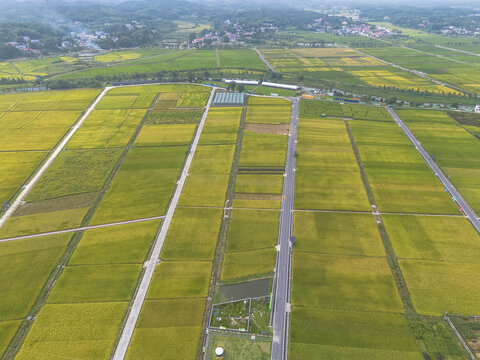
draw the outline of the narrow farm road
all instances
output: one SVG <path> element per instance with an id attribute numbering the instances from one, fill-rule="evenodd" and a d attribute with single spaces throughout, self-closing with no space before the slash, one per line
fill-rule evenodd
<path id="1" fill-rule="evenodd" d="M 476 230 L 480 233 L 480 221 L 475 213 L 464 199 L 460 193 L 448 179 L 436 164 L 429 154 L 425 151 L 414 135 L 399 117 L 391 107 L 387 107 L 387 109 L 396 122 L 407 136 L 432 170 L 455 200 L 461 210 L 470 221 Z"/>
<path id="2" fill-rule="evenodd" d="M 136 294 L 118 343 L 113 356 L 113 360 L 124 360 L 137 322 L 156 266 L 171 222 L 186 180 L 206 119 L 207 115 L 215 93 L 215 87 L 211 92 L 210 96 L 203 115 L 196 132 L 182 172 L 165 217 L 164 221 L 158 234 L 154 242 L 153 249 L 150 258 L 147 262 L 146 268 L 140 281 L 140 285 Z"/>
<path id="3" fill-rule="evenodd" d="M 46 171 L 64 148 L 68 142 L 95 108 L 96 106 L 103 97 L 112 87 L 106 87 L 97 97 L 93 103 L 88 107 L 84 114 L 76 123 L 60 143 L 48 157 L 44 164 L 40 168 L 33 177 L 24 187 L 22 191 L 0 219 L 0 230 L 8 219 L 9 219 L 22 203 L 28 194 L 41 177 Z"/>
<path id="4" fill-rule="evenodd" d="M 296 97 L 292 99 L 292 111 L 290 125 L 290 135 L 288 140 L 288 144 L 285 175 L 283 187 L 283 192 L 280 219 L 278 241 L 279 250 L 277 254 L 274 285 L 273 324 L 273 329 L 274 333 L 273 337 L 271 357 L 272 360 L 282 360 L 287 359 L 290 300 L 291 258 L 291 248 L 290 239 L 292 235 L 293 227 L 294 194 L 295 176 L 295 162 L 299 101 Z"/>
<path id="5" fill-rule="evenodd" d="M 158 216 L 146 218 L 136 219 L 104 224 L 85 226 L 83 227 L 60 230 L 33 234 L 14 237 L 0 239 L 0 243 L 2 242 L 6 242 L 26 239 L 54 235 L 67 233 L 79 231 L 83 231 L 107 227 L 129 224 L 162 219 L 166 217 L 162 215 L 163 216 Z"/>
<path id="6" fill-rule="evenodd" d="M 258 55 L 265 64 L 272 72 L 277 73 L 277 72 L 274 67 L 270 64 L 258 50 L 259 49 L 255 48 L 254 49 Z"/>

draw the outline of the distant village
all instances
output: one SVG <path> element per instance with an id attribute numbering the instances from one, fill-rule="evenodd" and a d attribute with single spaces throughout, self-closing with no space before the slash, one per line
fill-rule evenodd
<path id="1" fill-rule="evenodd" d="M 258 35 L 268 33 L 273 34 L 278 32 L 279 28 L 270 23 L 265 23 L 258 27 L 246 30 L 241 25 L 234 23 L 227 19 L 222 23 L 231 31 L 215 31 L 206 29 L 187 41 L 180 40 L 176 38 L 162 40 L 163 47 L 184 49 L 189 48 L 199 48 L 218 45 L 240 46 L 253 41 Z M 305 24 L 305 28 L 319 34 L 326 33 L 343 36 L 358 35 L 373 37 L 380 37 L 398 35 L 402 34 L 400 30 L 380 26 L 376 26 L 364 23 L 360 24 L 356 21 L 344 21 L 340 24 L 331 25 L 324 18 L 320 17 L 309 24 Z M 64 36 L 58 45 L 58 49 L 69 50 L 101 50 L 98 41 L 108 39 L 115 43 L 119 38 L 100 30 L 88 31 L 84 29 L 83 24 L 77 21 L 74 25 L 80 30 L 72 31 Z M 23 36 L 23 41 L 10 41 L 6 43 L 22 52 L 36 54 L 40 53 L 43 47 L 41 40 Z M 449 26 L 439 31 L 444 35 L 457 35 L 480 36 L 480 27 L 474 31 L 461 27 Z M 126 29 L 131 30 L 143 27 L 140 23 L 134 20 L 124 25 Z M 297 46 L 325 46 L 325 43 L 298 43 Z M 429 20 L 424 20 L 418 27 L 425 27 L 429 25 Z M 358 19 L 358 10 L 352 10 L 354 14 Z M 390 20 L 386 17 L 385 21 Z"/>

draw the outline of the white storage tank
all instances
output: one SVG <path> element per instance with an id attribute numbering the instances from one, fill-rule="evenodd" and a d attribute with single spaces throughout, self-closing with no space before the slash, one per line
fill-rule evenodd
<path id="1" fill-rule="evenodd" d="M 224 357 L 224 353 L 225 351 L 223 347 L 223 346 L 220 345 L 215 348 L 215 354 L 217 358 L 222 358 Z"/>

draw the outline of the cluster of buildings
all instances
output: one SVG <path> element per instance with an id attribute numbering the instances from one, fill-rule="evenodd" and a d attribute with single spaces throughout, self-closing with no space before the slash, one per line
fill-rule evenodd
<path id="1" fill-rule="evenodd" d="M 444 35 L 462 35 L 479 36 L 480 34 L 480 28 L 477 28 L 476 31 L 469 30 L 463 27 L 449 26 L 448 27 L 440 30 L 441 34 Z"/>
<path id="2" fill-rule="evenodd" d="M 21 51 L 34 53 L 38 53 L 41 51 L 40 50 L 36 48 L 41 44 L 40 40 L 36 39 L 31 39 L 27 36 L 23 36 L 23 42 L 11 41 L 6 43 L 9 45 L 16 48 L 16 49 Z"/>
<path id="3" fill-rule="evenodd" d="M 380 37 L 387 36 L 396 35 L 400 34 L 399 30 L 382 27 L 376 27 L 368 24 L 350 25 L 342 23 L 342 28 L 329 31 L 327 31 L 337 35 L 360 35 L 372 37 Z"/>
<path id="4" fill-rule="evenodd" d="M 190 45 L 194 47 L 202 47 L 208 45 L 233 44 L 232 45 L 236 44 L 241 43 L 245 40 L 252 39 L 252 36 L 256 33 L 242 30 L 238 30 L 236 31 L 229 31 L 222 33 L 218 32 L 208 32 L 203 35 L 196 38 L 192 40 L 190 44 L 185 43 L 180 47 L 190 47 Z M 264 32 L 266 28 L 262 28 Z"/>

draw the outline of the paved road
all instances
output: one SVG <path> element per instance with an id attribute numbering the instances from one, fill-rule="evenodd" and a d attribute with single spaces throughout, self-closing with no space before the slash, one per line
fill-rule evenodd
<path id="1" fill-rule="evenodd" d="M 290 238 L 292 234 L 293 226 L 294 193 L 295 175 L 295 160 L 296 148 L 298 109 L 299 103 L 298 99 L 292 99 L 292 111 L 286 163 L 286 175 L 284 181 L 283 190 L 282 209 L 280 214 L 279 235 L 278 239 L 279 251 L 277 254 L 277 260 L 275 272 L 274 306 L 273 311 L 273 324 L 274 338 L 273 336 L 271 360 L 282 360 L 287 358 L 288 340 L 288 329 L 290 306 L 290 289 L 291 257 Z"/>
<path id="2" fill-rule="evenodd" d="M 0 230 L 6 222 L 22 203 L 35 184 L 37 183 L 40 178 L 46 171 L 64 148 L 68 142 L 83 123 L 88 117 L 92 111 L 103 97 L 112 87 L 106 87 L 98 96 L 86 111 L 82 117 L 76 123 L 61 142 L 50 155 L 34 176 L 24 187 L 22 191 L 0 219 Z"/>
<path id="3" fill-rule="evenodd" d="M 181 175 L 169 206 L 163 223 L 154 243 L 152 253 L 148 261 L 131 308 L 113 357 L 114 360 L 122 360 L 124 359 L 134 331 L 142 307 L 156 266 L 171 222 L 187 177 L 190 166 L 202 132 L 209 109 L 215 93 L 215 88 L 213 88 L 205 110 L 196 132 Z"/>
<path id="4" fill-rule="evenodd" d="M 470 221 L 476 230 L 480 233 L 480 221 L 475 213 L 461 195 L 458 191 L 443 173 L 430 156 L 423 148 L 420 143 L 409 129 L 398 116 L 392 108 L 386 107 L 392 116 L 399 125 L 410 140 L 415 146 L 418 151 L 439 179 L 448 190 L 449 193 L 456 198 L 456 203 L 462 208 L 465 215 Z"/>
<path id="5" fill-rule="evenodd" d="M 261 59 L 272 72 L 277 73 L 277 72 L 273 66 L 271 65 L 270 64 L 258 50 L 259 49 L 255 48 L 254 49 L 258 55 Z"/>
<path id="6" fill-rule="evenodd" d="M 86 226 L 82 227 L 62 230 L 40 233 L 28 235 L 13 237 L 0 239 L 0 242 L 6 242 L 25 239 L 40 237 L 59 234 L 74 232 L 79 231 L 83 231 L 107 227 L 129 224 L 162 219 L 166 216 L 156 216 L 154 217 L 136 219 L 104 224 Z"/>

